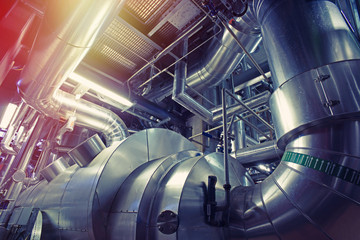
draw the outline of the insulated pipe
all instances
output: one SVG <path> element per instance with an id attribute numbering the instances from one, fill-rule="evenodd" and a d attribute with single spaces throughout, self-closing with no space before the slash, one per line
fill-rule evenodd
<path id="1" fill-rule="evenodd" d="M 1 142 L 1 150 L 6 153 L 9 154 L 15 155 L 17 152 L 10 145 L 13 139 L 16 132 L 20 126 L 29 109 L 29 106 L 23 102 L 21 102 L 12 118 L 6 133 L 4 137 Z"/>
<path id="2" fill-rule="evenodd" d="M 77 119 L 77 124 L 90 128 L 97 131 L 116 132 L 116 134 L 106 134 L 115 138 L 109 142 L 119 141 L 128 135 L 126 127 L 116 114 L 111 113 L 107 110 L 92 103 L 82 100 L 78 100 L 76 96 L 73 96 L 64 92 L 59 89 L 68 76 L 78 65 L 92 45 L 97 37 L 119 11 L 124 3 L 123 0 L 89 1 L 85 0 L 74 1 L 70 0 L 62 1 L 49 1 L 43 21 L 40 27 L 39 33 L 29 57 L 28 63 L 21 74 L 21 80 L 19 84 L 19 91 L 25 101 L 37 110 L 44 114 L 53 118 L 67 118 L 73 114 Z M 102 124 L 98 125 L 99 122 L 108 123 L 106 127 Z"/>
<path id="3" fill-rule="evenodd" d="M 281 86 L 286 81 L 296 76 L 309 70 L 335 62 L 360 58 L 359 45 L 342 16 L 338 8 L 329 1 L 313 1 L 315 4 L 310 4 L 306 1 L 295 1 L 291 3 L 286 0 L 254 0 L 258 22 L 260 24 L 263 37 L 263 43 L 266 50 L 275 87 Z"/>
<path id="4" fill-rule="evenodd" d="M 360 95 L 357 90 L 360 83 L 359 75 L 360 51 L 358 44 L 348 28 L 337 7 L 329 1 L 254 0 L 253 6 L 256 17 L 260 23 L 266 51 L 270 60 L 270 67 L 274 84 L 277 88 L 270 100 L 271 109 L 279 146 L 286 149 L 281 163 L 272 175 L 256 186 L 245 189 L 239 186 L 232 191 L 232 201 L 230 220 L 230 239 L 358 239 L 360 206 L 360 153 L 358 147 L 360 140 L 359 128 Z"/>
<path id="5" fill-rule="evenodd" d="M 222 120 L 222 113 L 221 108 L 216 108 L 210 111 L 199 103 L 189 95 L 186 91 L 186 83 L 187 79 L 186 74 L 187 70 L 187 66 L 186 61 L 182 60 L 176 63 L 175 68 L 174 86 L 173 90 L 172 99 L 178 103 L 203 120 L 211 124 Z M 253 98 L 245 100 L 243 104 L 239 104 L 231 107 L 227 110 L 229 114 L 233 114 L 237 112 L 244 111 L 267 103 L 270 95 L 271 94 L 267 91 Z M 182 54 L 185 55 L 187 51 L 187 43 L 184 42 L 183 45 Z"/>
<path id="6" fill-rule="evenodd" d="M 175 67 L 176 69 L 173 92 L 173 100 L 175 101 L 191 112 L 210 124 L 216 121 L 213 120 L 213 114 L 185 92 L 185 88 L 186 84 L 197 90 L 217 85 L 229 76 L 233 72 L 245 55 L 244 52 L 233 39 L 233 37 L 227 29 L 223 29 L 223 32 L 214 38 L 206 48 L 205 54 L 202 55 L 200 62 L 196 64 L 187 72 L 186 64 L 182 61 L 178 62 Z M 239 18 L 236 24 L 237 28 L 236 29 L 229 24 L 229 27 L 237 38 L 244 46 L 250 52 L 254 51 L 261 41 L 259 31 L 253 17 L 244 19 Z M 184 57 L 187 53 L 187 48 L 182 54 Z M 217 119 L 218 122 L 221 118 L 221 114 L 219 119 Z M 179 71 L 183 72 L 181 76 Z"/>
<path id="7" fill-rule="evenodd" d="M 172 99 L 187 109 L 194 114 L 198 116 L 205 121 L 210 123 L 212 120 L 212 113 L 195 100 L 189 95 L 185 92 L 186 88 L 186 79 L 187 65 L 184 60 L 180 60 L 180 61 L 176 63 L 175 68 L 174 87 L 173 92 Z M 187 52 L 187 39 L 182 42 L 182 55 L 185 55 Z"/>
<path id="8" fill-rule="evenodd" d="M 12 182 L 5 196 L 4 200 L 9 202 L 7 207 L 2 213 L 0 217 L 0 226 L 6 226 L 14 208 L 17 199 L 19 195 L 22 190 L 23 184 L 26 177 L 26 170 L 32 158 L 33 152 L 39 139 L 43 125 L 45 122 L 45 117 L 39 117 L 37 113 L 37 118 L 32 129 L 30 130 L 31 134 L 25 146 L 24 145 L 24 150 L 22 154 L 21 159 L 16 171 L 12 176 Z"/>
<path id="9" fill-rule="evenodd" d="M 275 140 L 271 140 L 273 141 L 268 141 L 263 143 L 252 146 L 242 149 L 236 151 L 235 156 L 238 161 L 244 165 L 246 164 L 258 162 L 262 162 L 275 159 L 279 159 L 280 160 L 283 154 L 283 151 L 278 148 Z"/>
<path id="10" fill-rule="evenodd" d="M 197 90 L 207 88 L 211 86 L 216 86 L 229 76 L 233 72 L 245 55 L 241 49 L 233 39 L 230 33 L 224 29 L 222 33 L 216 36 L 205 49 L 203 54 L 201 56 L 200 61 L 193 65 L 187 74 L 186 83 L 191 87 Z M 255 22 L 253 17 L 245 19 L 240 18 L 236 19 L 240 23 L 236 23 L 237 29 L 230 25 L 229 28 L 232 29 L 235 34 L 249 52 L 254 51 L 261 41 L 260 32 Z"/>

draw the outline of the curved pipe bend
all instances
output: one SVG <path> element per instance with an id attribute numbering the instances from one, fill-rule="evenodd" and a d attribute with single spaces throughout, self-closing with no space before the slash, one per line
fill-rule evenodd
<path id="1" fill-rule="evenodd" d="M 360 79 L 356 79 L 358 71 L 356 67 L 351 69 L 341 68 L 343 62 L 360 58 L 360 49 L 336 6 L 329 1 L 253 0 L 253 10 L 261 27 L 264 44 L 269 60 L 275 88 L 287 94 L 291 92 L 293 97 L 281 99 L 281 104 L 270 105 L 275 126 L 291 126 L 300 119 L 306 118 L 306 122 L 315 123 L 288 138 L 285 154 L 278 168 L 263 182 L 252 187 L 238 187 L 233 189 L 231 194 L 230 225 L 230 239 L 327 239 L 358 239 L 359 234 L 360 194 L 360 153 L 358 149 L 360 120 L 356 115 L 346 119 L 345 115 L 359 111 L 357 102 L 342 101 L 336 106 L 324 105 L 321 101 L 327 97 L 332 98 L 339 95 L 353 95 L 357 96 L 357 92 L 344 91 L 343 80 L 348 71 L 352 73 L 352 78 L 349 82 L 349 86 L 358 86 Z M 318 99 L 309 91 L 315 85 L 307 85 L 305 79 L 294 85 L 293 78 L 305 72 L 316 73 L 314 79 L 327 74 L 332 81 L 323 81 L 315 86 L 321 95 Z M 311 112 L 320 110 L 327 114 L 321 119 L 311 119 Z M 299 98 L 312 99 L 302 106 L 294 104 Z M 292 110 L 293 115 L 284 110 L 284 106 Z M 302 113 L 308 113 L 305 117 Z"/>

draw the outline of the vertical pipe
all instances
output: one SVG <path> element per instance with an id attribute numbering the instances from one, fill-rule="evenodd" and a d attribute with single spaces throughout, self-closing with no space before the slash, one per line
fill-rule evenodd
<path id="1" fill-rule="evenodd" d="M 223 219 L 225 223 L 226 227 L 229 223 L 229 218 L 230 198 L 230 192 L 231 188 L 229 176 L 228 148 L 228 135 L 227 122 L 226 101 L 226 90 L 224 87 L 222 90 L 222 103 L 223 123 L 223 130 L 224 158 L 224 168 L 225 184 L 223 185 L 225 192 L 225 205 L 223 211 Z"/>
<path id="2" fill-rule="evenodd" d="M 228 138 L 227 121 L 226 102 L 226 92 L 224 87 L 222 90 L 222 104 L 223 122 L 223 132 L 224 156 L 224 168 L 225 180 L 225 184 L 230 185 L 229 175 L 228 156 Z"/>
<path id="3" fill-rule="evenodd" d="M 21 191 L 23 186 L 23 182 L 26 176 L 25 172 L 28 165 L 31 160 L 32 155 L 41 133 L 45 119 L 44 117 L 38 117 L 38 119 L 35 123 L 35 125 L 29 138 L 27 142 L 24 146 L 24 151 L 20 162 L 17 170 L 12 177 L 12 182 L 10 187 L 6 195 L 5 199 L 8 203 L 7 208 L 1 212 L 0 219 L 0 226 L 6 226 L 9 220 L 15 205 L 15 203 Z"/>
<path id="4" fill-rule="evenodd" d="M 11 147 L 10 146 L 11 142 L 14 137 L 14 135 L 18 129 L 21 124 L 21 122 L 26 115 L 27 112 L 29 108 L 29 106 L 23 102 L 18 106 L 18 108 L 13 117 L 10 123 L 6 134 L 1 142 L 1 150 L 9 154 L 16 154 L 16 151 Z"/>
<path id="5" fill-rule="evenodd" d="M 15 158 L 15 155 L 9 154 L 8 154 L 5 160 L 6 164 L 7 163 L 6 167 L 3 171 L 3 175 L 0 181 L 0 191 L 2 188 L 2 186 L 5 181 L 5 180 L 9 179 L 7 177 L 9 173 L 10 169 L 11 169 L 15 166 L 13 166 Z"/>

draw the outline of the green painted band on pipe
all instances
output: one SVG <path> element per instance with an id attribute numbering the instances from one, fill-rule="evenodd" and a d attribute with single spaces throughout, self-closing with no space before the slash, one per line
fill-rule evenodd
<path id="1" fill-rule="evenodd" d="M 304 166 L 324 173 L 331 176 L 339 178 L 343 180 L 360 186 L 360 172 L 351 168 L 323 159 L 308 155 L 288 151 L 283 154 L 282 161 L 290 162 Z"/>

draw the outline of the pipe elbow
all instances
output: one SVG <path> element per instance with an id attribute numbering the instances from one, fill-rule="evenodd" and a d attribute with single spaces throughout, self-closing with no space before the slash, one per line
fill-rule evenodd
<path id="1" fill-rule="evenodd" d="M 4 153 L 8 154 L 13 155 L 17 154 L 17 152 L 7 144 L 5 143 L 1 143 L 0 146 L 1 151 Z"/>

